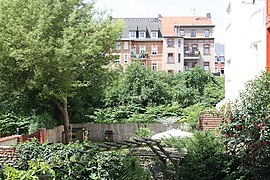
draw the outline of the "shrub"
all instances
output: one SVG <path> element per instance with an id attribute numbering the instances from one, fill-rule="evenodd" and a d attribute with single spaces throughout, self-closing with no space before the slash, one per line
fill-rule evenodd
<path id="1" fill-rule="evenodd" d="M 170 147 L 176 148 L 179 150 L 186 148 L 188 153 L 184 160 L 180 163 L 180 177 L 183 179 L 220 179 L 225 178 L 227 175 L 228 177 L 227 170 L 229 166 L 224 155 L 224 149 L 223 144 L 219 142 L 213 132 L 209 131 L 196 131 L 193 137 L 185 138 L 171 138 L 164 141 L 165 144 Z"/>
<path id="2" fill-rule="evenodd" d="M 270 106 L 270 78 L 264 72 L 262 75 L 247 83 L 245 90 L 241 92 L 240 96 L 233 105 L 230 113 L 227 122 L 223 125 L 221 130 L 223 141 L 226 146 L 227 154 L 236 160 L 237 164 L 235 165 L 239 174 L 251 179 L 264 179 L 269 177 L 270 169 L 269 171 L 270 163 L 269 159 L 270 153 Z"/>

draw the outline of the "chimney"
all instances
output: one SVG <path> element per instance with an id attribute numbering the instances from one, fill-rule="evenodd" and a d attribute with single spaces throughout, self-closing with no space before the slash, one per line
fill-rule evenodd
<path id="1" fill-rule="evenodd" d="M 162 18 L 162 15 L 160 14 L 158 14 L 158 18 Z"/>
<path id="2" fill-rule="evenodd" d="M 206 13 L 206 15 L 207 19 L 211 19 L 211 13 Z"/>

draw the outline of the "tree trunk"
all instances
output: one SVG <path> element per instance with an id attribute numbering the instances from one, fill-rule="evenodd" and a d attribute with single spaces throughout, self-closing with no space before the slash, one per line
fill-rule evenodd
<path id="1" fill-rule="evenodd" d="M 72 141 L 72 129 L 70 125 L 69 114 L 68 116 L 67 101 L 67 97 L 66 97 L 62 99 L 64 100 L 63 101 L 61 104 L 59 101 L 55 101 L 55 103 L 57 107 L 61 113 L 63 118 L 64 131 L 65 137 L 64 135 L 65 139 L 64 137 L 64 143 L 67 144 Z"/>

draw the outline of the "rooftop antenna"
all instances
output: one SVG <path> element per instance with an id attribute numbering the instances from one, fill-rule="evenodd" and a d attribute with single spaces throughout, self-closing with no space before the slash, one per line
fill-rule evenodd
<path id="1" fill-rule="evenodd" d="M 196 9 L 194 8 L 189 10 L 193 11 L 193 14 L 195 17 L 196 13 Z"/>

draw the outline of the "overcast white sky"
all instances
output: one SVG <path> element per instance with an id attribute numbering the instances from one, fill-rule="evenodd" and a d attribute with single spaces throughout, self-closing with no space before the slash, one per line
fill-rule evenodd
<path id="1" fill-rule="evenodd" d="M 158 13 L 164 16 L 191 16 L 195 14 L 197 16 L 204 16 L 208 13 L 211 13 L 213 23 L 215 26 L 215 43 L 224 43 L 224 30 L 223 26 L 224 22 L 224 18 L 223 14 L 224 4 L 223 0 L 96 0 L 96 7 L 100 9 L 105 9 L 111 12 L 111 13 L 114 18 L 147 17 L 158 17 Z"/>

